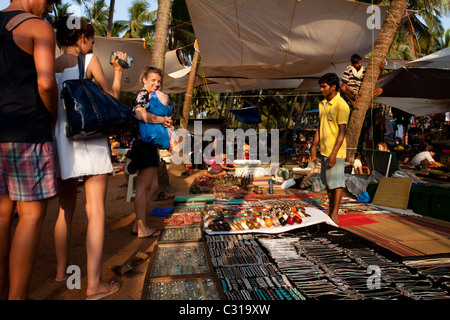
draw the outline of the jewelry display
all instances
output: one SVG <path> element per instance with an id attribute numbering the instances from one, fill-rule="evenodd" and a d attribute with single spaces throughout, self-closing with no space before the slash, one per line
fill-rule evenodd
<path id="1" fill-rule="evenodd" d="M 152 300 L 217 300 L 226 298 L 213 270 L 207 245 L 203 240 L 202 213 L 205 207 L 205 203 L 190 203 L 188 204 L 179 204 L 169 218 L 163 220 L 164 226 L 152 255 L 149 270 L 142 295 L 143 299 Z"/>
<path id="2" fill-rule="evenodd" d="M 174 210 L 175 213 L 192 212 L 202 212 L 206 210 L 206 203 L 204 202 L 193 202 L 191 203 L 183 203 L 177 204 L 177 205 Z"/>
<path id="3" fill-rule="evenodd" d="M 280 271 L 290 279 L 298 290 L 308 298 L 319 299 L 334 299 L 357 300 L 364 299 L 383 300 L 411 299 L 416 300 L 449 299 L 450 295 L 446 288 L 422 276 L 418 273 L 414 273 L 403 263 L 390 260 L 371 249 L 360 245 L 355 248 L 346 248 L 336 244 L 329 240 L 321 237 L 312 237 L 308 240 L 296 238 L 279 237 L 281 238 L 260 238 L 259 241 L 275 261 Z M 379 281 L 375 288 L 367 284 L 371 275 L 369 266 L 376 266 L 379 273 Z"/>
<path id="4" fill-rule="evenodd" d="M 159 239 L 159 243 L 185 242 L 189 241 L 190 242 L 196 241 L 200 241 L 203 236 L 202 229 L 200 225 L 189 225 L 187 226 L 166 226 L 162 231 Z"/>
<path id="5" fill-rule="evenodd" d="M 205 277 L 203 278 L 183 278 L 175 280 L 165 281 L 163 280 L 151 281 L 148 286 L 147 296 L 147 300 L 218 300 L 221 298 L 213 279 L 209 277 Z"/>
<path id="6" fill-rule="evenodd" d="M 348 240 L 355 236 L 349 232 L 339 229 L 324 233 L 317 223 L 314 228 L 304 227 L 297 231 L 285 229 L 290 226 L 301 227 L 302 219 L 310 218 L 305 208 L 309 204 L 298 198 L 272 198 L 272 199 L 244 201 L 217 200 L 214 204 L 197 202 L 178 204 L 171 216 L 163 220 L 164 226 L 153 253 L 143 294 L 144 299 L 155 300 L 214 300 L 218 299 L 239 300 L 303 300 L 307 299 L 322 300 L 418 300 L 449 299 L 449 265 L 439 261 L 439 265 L 427 265 L 425 261 L 397 261 L 386 257 L 376 248 L 368 247 L 364 242 Z M 264 232 L 268 228 L 279 231 Z M 207 231 L 222 231 L 216 233 Z"/>
<path id="7" fill-rule="evenodd" d="M 208 264 L 206 248 L 203 243 L 191 243 L 181 244 L 177 243 L 176 245 L 172 245 L 162 244 L 158 246 L 149 277 L 163 277 L 185 275 L 207 273 L 211 272 Z"/>
<path id="8" fill-rule="evenodd" d="M 305 208 L 306 203 L 299 199 L 282 198 L 274 200 L 267 200 L 263 202 L 259 201 L 247 201 L 237 204 L 222 204 L 206 205 L 207 212 L 205 216 L 205 227 L 206 231 L 236 231 L 255 230 L 267 228 L 274 228 L 288 225 L 292 226 L 301 225 L 303 219 L 309 216 Z"/>
<path id="9" fill-rule="evenodd" d="M 237 234 L 235 235 L 223 235 L 205 236 L 211 256 L 212 263 L 219 279 L 227 299 L 232 300 L 304 300 L 305 298 L 298 290 L 294 289 L 287 279 L 281 275 L 276 266 L 271 263 L 269 258 L 253 235 L 245 234 Z"/>

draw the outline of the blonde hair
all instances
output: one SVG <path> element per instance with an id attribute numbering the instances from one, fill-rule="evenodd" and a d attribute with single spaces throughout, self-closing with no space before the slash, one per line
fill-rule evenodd
<path id="1" fill-rule="evenodd" d="M 389 150 L 387 144 L 384 142 L 379 142 L 377 146 L 377 147 L 380 146 L 382 147 L 383 151 L 387 151 Z"/>

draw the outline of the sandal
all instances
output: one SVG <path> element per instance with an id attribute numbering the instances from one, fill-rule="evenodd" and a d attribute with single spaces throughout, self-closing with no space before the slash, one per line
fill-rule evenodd
<path id="1" fill-rule="evenodd" d="M 110 286 L 110 288 L 105 292 L 89 296 L 86 297 L 86 300 L 100 300 L 119 291 L 120 287 L 120 284 L 113 281 L 111 281 Z"/>
<path id="2" fill-rule="evenodd" d="M 116 274 L 120 276 L 124 276 L 128 278 L 132 278 L 141 275 L 142 273 L 141 271 L 135 270 L 128 264 L 126 264 L 119 266 L 115 266 L 110 269 Z"/>

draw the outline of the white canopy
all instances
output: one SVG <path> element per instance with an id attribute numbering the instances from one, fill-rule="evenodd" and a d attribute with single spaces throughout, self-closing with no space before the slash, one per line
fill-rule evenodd
<path id="1" fill-rule="evenodd" d="M 218 92 L 234 92 L 251 89 L 286 88 L 297 88 L 303 78 L 318 77 L 327 72 L 341 72 L 335 67 L 343 62 L 347 65 L 352 54 L 357 53 L 362 56 L 371 51 L 380 29 L 367 27 L 368 21 L 372 21 L 372 12 L 368 4 L 344 0 L 248 0 L 244 1 L 232 0 L 188 0 L 186 1 L 200 49 L 202 70 L 209 83 L 210 90 Z M 384 19 L 386 8 L 380 7 L 380 24 Z"/>
<path id="2" fill-rule="evenodd" d="M 121 51 L 125 52 L 134 59 L 131 68 L 125 69 L 123 73 L 122 90 L 133 92 L 140 90 L 143 87 L 139 80 L 142 71 L 146 66 L 151 65 L 152 54 L 150 49 L 144 46 L 144 40 L 141 38 L 119 38 L 113 37 L 109 38 L 96 36 L 93 52 L 99 59 L 103 69 L 106 78 L 111 85 L 114 77 L 114 71 L 109 63 L 111 52 L 116 51 Z M 186 90 L 188 75 L 191 67 L 185 67 L 179 60 L 177 56 L 177 50 L 166 52 L 164 72 L 165 71 L 163 82 L 164 88 L 164 92 L 171 93 L 182 92 Z M 62 53 L 57 47 L 56 55 L 57 57 Z"/>

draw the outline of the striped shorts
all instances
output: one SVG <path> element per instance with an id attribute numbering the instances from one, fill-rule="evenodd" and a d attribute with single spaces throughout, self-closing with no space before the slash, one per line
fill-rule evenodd
<path id="1" fill-rule="evenodd" d="M 336 158 L 336 164 L 331 168 L 327 166 L 328 157 L 322 156 L 321 159 L 321 180 L 328 190 L 339 188 L 345 188 L 345 159 L 341 158 Z"/>
<path id="2" fill-rule="evenodd" d="M 0 195 L 5 194 L 9 194 L 10 199 L 14 201 L 35 201 L 49 198 L 57 195 L 57 189 L 55 171 L 55 167 L 53 151 L 53 147 L 51 142 L 37 143 L 8 142 L 6 143 L 0 143 Z"/>

